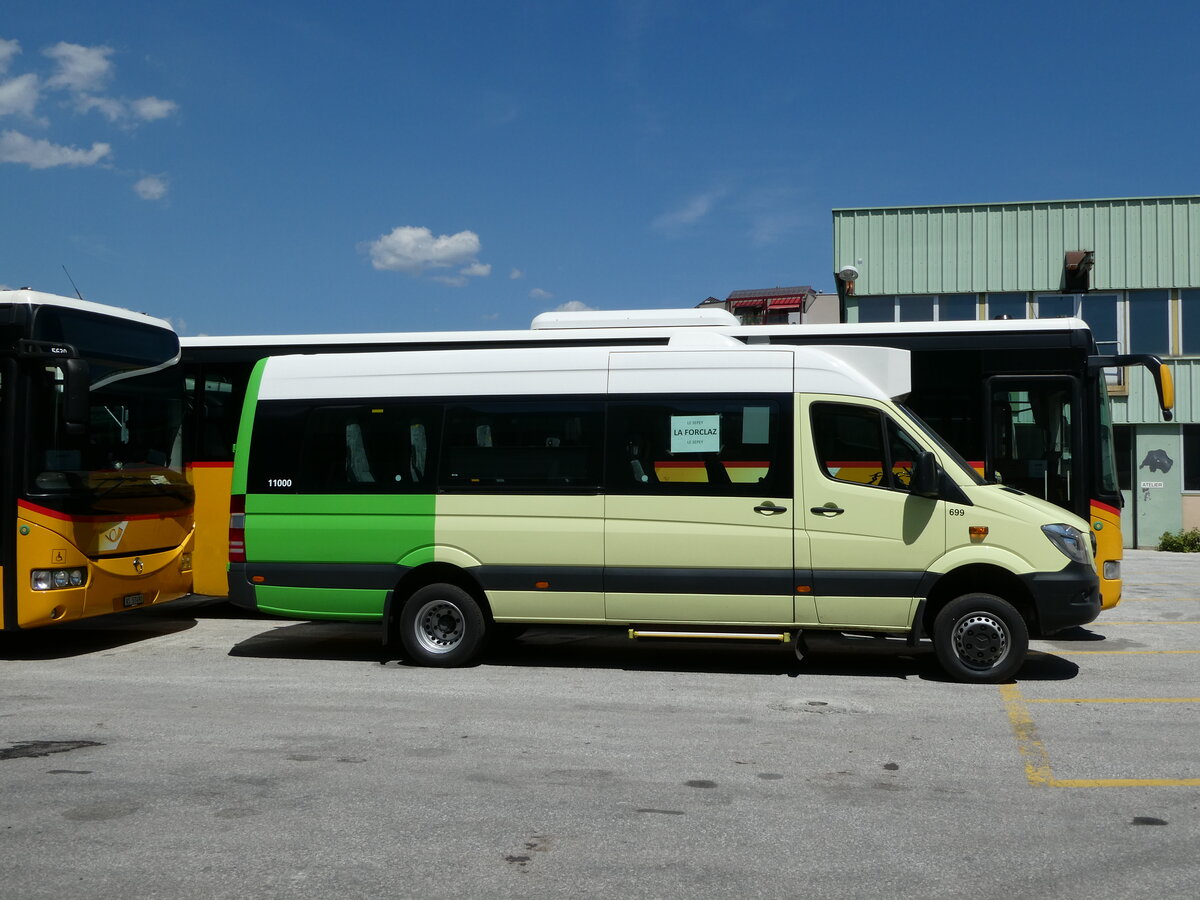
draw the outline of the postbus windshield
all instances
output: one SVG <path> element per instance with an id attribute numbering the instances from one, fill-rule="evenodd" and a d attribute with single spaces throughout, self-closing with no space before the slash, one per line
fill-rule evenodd
<path id="1" fill-rule="evenodd" d="M 44 414 L 32 416 L 28 447 L 28 480 L 26 491 L 46 505 L 73 514 L 134 514 L 183 508 L 192 504 L 193 492 L 184 475 L 181 432 L 183 416 L 181 371 L 177 367 L 111 381 L 90 391 L 89 426 L 83 434 L 71 434 L 62 423 L 62 371 L 55 365 L 44 366 L 31 385 L 33 408 L 42 410 Z"/>

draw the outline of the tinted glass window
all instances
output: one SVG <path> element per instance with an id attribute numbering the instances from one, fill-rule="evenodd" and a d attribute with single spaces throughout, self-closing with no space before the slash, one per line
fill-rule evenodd
<path id="1" fill-rule="evenodd" d="M 1037 296 L 1037 318 L 1071 317 L 1077 314 L 1077 295 L 1071 294 L 1044 294 Z"/>
<path id="2" fill-rule="evenodd" d="M 1189 355 L 1200 354 L 1200 290 L 1185 290 L 1180 292 L 1181 304 L 1181 332 L 1182 342 L 1181 353 Z"/>
<path id="3" fill-rule="evenodd" d="M 609 406 L 608 491 L 612 493 L 753 496 L 791 496 L 789 404 L 773 396 L 734 399 L 693 397 L 650 401 L 615 401 Z"/>
<path id="4" fill-rule="evenodd" d="M 1169 352 L 1168 290 L 1150 290 L 1148 291 L 1132 291 L 1128 293 L 1129 319 L 1129 352 L 1164 355 Z"/>
<path id="5" fill-rule="evenodd" d="M 1200 425 L 1182 425 L 1183 443 L 1183 488 L 1187 491 L 1200 491 Z"/>
<path id="6" fill-rule="evenodd" d="M 886 463 L 881 415 L 877 410 L 861 406 L 822 403 L 812 406 L 812 431 L 819 464 L 826 475 L 833 479 L 866 485 L 887 486 L 890 482 L 890 475 L 885 475 Z"/>
<path id="7" fill-rule="evenodd" d="M 975 294 L 952 294 L 940 296 L 939 301 L 939 320 L 944 321 L 968 321 L 977 319 L 977 306 Z"/>
<path id="8" fill-rule="evenodd" d="M 441 486 L 454 491 L 466 489 L 532 491 L 557 490 L 597 490 L 601 482 L 603 451 L 603 404 L 598 401 L 529 400 L 525 401 L 485 401 L 453 404 L 447 408 Z"/>
<path id="9" fill-rule="evenodd" d="M 1022 293 L 1014 293 L 1012 294 L 990 294 L 987 299 L 988 313 L 988 318 L 995 319 L 1000 318 L 1023 319 L 1027 317 L 1026 295 Z"/>
<path id="10" fill-rule="evenodd" d="M 859 323 L 884 322 L 896 321 L 896 298 L 892 296 L 882 296 L 878 297 L 858 297 L 858 319 Z"/>
<path id="11" fill-rule="evenodd" d="M 934 317 L 934 300 L 932 296 L 922 295 L 918 296 L 903 296 L 898 298 L 899 320 L 903 322 L 916 321 L 932 321 Z"/>
<path id="12" fill-rule="evenodd" d="M 1083 296 L 1081 306 L 1081 315 L 1091 328 L 1100 353 L 1118 353 L 1118 323 L 1117 294 L 1088 294 Z"/>
<path id="13" fill-rule="evenodd" d="M 407 405 L 390 401 L 384 404 L 361 404 L 304 408 L 280 404 L 260 404 L 256 419 L 248 477 L 250 492 L 321 494 L 425 493 L 434 491 L 433 465 L 440 426 L 440 411 L 435 407 L 421 404 Z"/>

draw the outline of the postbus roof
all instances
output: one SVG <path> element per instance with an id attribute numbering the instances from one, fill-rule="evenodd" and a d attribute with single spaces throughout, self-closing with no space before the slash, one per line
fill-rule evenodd
<path id="1" fill-rule="evenodd" d="M 155 326 L 170 331 L 174 330 L 171 324 L 163 319 L 124 308 L 80 299 L 75 299 L 26 288 L 12 290 L 0 290 L 0 306 L 9 305 L 47 306 L 85 312 L 133 321 L 143 325 Z"/>
<path id="2" fill-rule="evenodd" d="M 269 349 L 274 347 L 337 346 L 388 346 L 454 344 L 525 344 L 597 341 L 611 340 L 617 327 L 620 342 L 663 342 L 665 332 L 686 328 L 690 331 L 710 331 L 744 339 L 758 339 L 768 343 L 773 337 L 800 336 L 843 338 L 858 335 L 904 335 L 918 330 L 924 334 L 970 334 L 1047 333 L 1090 330 L 1082 319 L 1073 318 L 864 323 L 825 325 L 795 324 L 759 325 L 672 323 L 667 314 L 686 312 L 690 310 L 646 310 L 639 312 L 653 315 L 617 319 L 612 326 L 598 325 L 595 313 L 558 313 L 553 321 L 564 323 L 552 327 L 547 324 L 527 330 L 397 332 L 204 336 L 181 337 L 183 348 L 226 348 Z M 590 324 L 571 324 L 570 316 L 586 317 Z"/>

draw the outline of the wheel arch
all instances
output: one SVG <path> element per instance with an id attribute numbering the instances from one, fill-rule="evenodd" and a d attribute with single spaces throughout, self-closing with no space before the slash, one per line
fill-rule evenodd
<path id="1" fill-rule="evenodd" d="M 413 568 L 404 573 L 397 585 L 387 595 L 384 606 L 384 622 L 383 637 L 385 643 L 389 643 L 396 637 L 396 624 L 400 611 L 409 598 L 420 589 L 429 585 L 441 583 L 454 585 L 466 591 L 479 605 L 488 621 L 493 621 L 491 608 L 486 593 L 478 581 L 468 570 L 447 562 L 431 562 Z"/>
<path id="2" fill-rule="evenodd" d="M 1038 626 L 1036 605 L 1028 586 L 1016 575 L 1007 569 L 989 564 L 977 563 L 963 566 L 940 575 L 926 593 L 921 625 L 924 634 L 932 635 L 937 615 L 945 606 L 957 597 L 972 593 L 992 594 L 1008 601 L 1022 616 L 1030 633 L 1034 633 Z"/>

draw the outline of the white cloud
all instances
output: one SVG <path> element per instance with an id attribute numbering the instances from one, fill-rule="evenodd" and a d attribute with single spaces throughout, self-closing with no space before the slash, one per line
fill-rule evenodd
<path id="1" fill-rule="evenodd" d="M 716 190 L 696 195 L 677 208 L 663 213 L 653 220 L 652 225 L 656 230 L 669 232 L 678 230 L 701 220 L 711 212 L 716 201 L 720 199 L 725 192 L 720 190 Z"/>
<path id="2" fill-rule="evenodd" d="M 133 189 L 142 199 L 151 200 L 159 200 L 166 196 L 168 189 L 168 185 L 165 179 L 159 176 L 147 176 L 142 178 L 134 184 Z"/>
<path id="3" fill-rule="evenodd" d="M 517 280 L 524 277 L 524 273 L 520 270 L 514 267 L 509 274 L 509 278 L 512 280 Z"/>
<path id="4" fill-rule="evenodd" d="M 573 312 L 594 311 L 595 308 L 591 307 L 580 301 L 569 301 L 555 308 L 553 311 L 564 312 Z"/>
<path id="5" fill-rule="evenodd" d="M 22 51 L 19 42 L 15 40 L 0 39 L 0 73 L 6 72 L 12 59 Z"/>
<path id="6" fill-rule="evenodd" d="M 460 274 L 469 277 L 486 277 L 490 276 L 492 265 L 475 262 L 460 270 Z"/>
<path id="7" fill-rule="evenodd" d="M 112 148 L 108 143 L 95 143 L 87 150 L 53 144 L 49 141 L 33 139 L 23 134 L 11 130 L 0 133 L 0 163 L 7 162 L 25 164 L 34 169 L 42 169 L 63 166 L 92 166 L 109 156 Z"/>
<path id="8" fill-rule="evenodd" d="M 534 288 L 529 293 L 529 298 L 540 300 L 548 300 L 553 298 L 553 294 L 540 288 Z"/>
<path id="9" fill-rule="evenodd" d="M 79 93 L 95 91 L 105 85 L 112 73 L 112 64 L 108 58 L 114 51 L 110 46 L 87 47 L 66 42 L 60 42 L 43 51 L 44 55 L 56 63 L 57 69 L 47 83 L 51 88 L 63 88 Z"/>
<path id="10" fill-rule="evenodd" d="M 472 270 L 481 265 L 475 258 L 481 250 L 480 238 L 473 231 L 462 231 L 452 235 L 434 236 L 428 227 L 399 226 L 366 245 L 374 268 L 378 270 L 397 271 L 419 276 L 429 269 L 465 266 L 458 276 L 442 276 L 437 279 L 456 286 L 466 283 L 465 274 L 482 274 Z"/>
<path id="11" fill-rule="evenodd" d="M 175 113 L 179 105 L 173 101 L 165 100 L 152 96 L 148 96 L 131 102 L 130 107 L 135 116 L 144 121 L 153 121 L 165 118 Z"/>
<path id="12" fill-rule="evenodd" d="M 17 113 L 28 116 L 32 115 L 39 99 L 40 91 L 37 75 L 31 74 L 25 74 L 0 83 L 0 116 Z"/>
<path id="13" fill-rule="evenodd" d="M 78 94 L 75 103 L 77 111 L 84 113 L 94 110 L 98 111 L 111 122 L 115 122 L 125 118 L 128 114 L 127 108 L 124 102 L 115 98 L 86 94 Z"/>

